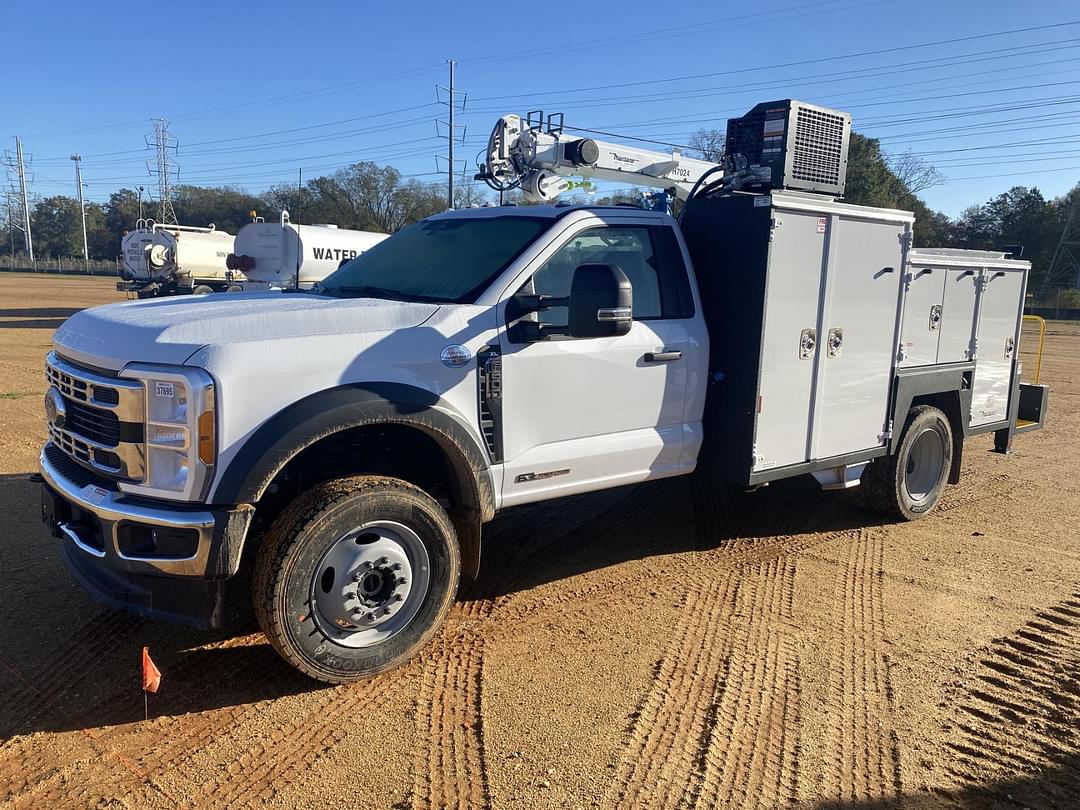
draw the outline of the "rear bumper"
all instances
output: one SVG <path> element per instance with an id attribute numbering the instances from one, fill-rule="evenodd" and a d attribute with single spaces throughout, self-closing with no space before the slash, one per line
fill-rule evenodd
<path id="1" fill-rule="evenodd" d="M 240 549 L 254 510 L 249 506 L 225 509 L 187 509 L 136 502 L 83 474 L 78 466 L 47 444 L 39 457 L 42 476 L 42 519 L 62 541 L 64 561 L 79 585 L 104 604 L 154 618 L 205 626 L 217 626 L 221 620 L 224 581 L 237 572 Z"/>

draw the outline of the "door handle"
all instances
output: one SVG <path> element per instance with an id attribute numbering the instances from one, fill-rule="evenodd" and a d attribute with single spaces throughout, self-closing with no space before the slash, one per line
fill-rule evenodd
<path id="1" fill-rule="evenodd" d="M 648 352 L 643 357 L 645 363 L 669 362 L 681 359 L 683 355 L 682 351 L 674 351 Z"/>

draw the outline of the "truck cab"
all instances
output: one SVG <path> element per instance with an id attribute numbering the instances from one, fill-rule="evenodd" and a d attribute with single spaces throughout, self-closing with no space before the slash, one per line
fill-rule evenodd
<path id="1" fill-rule="evenodd" d="M 63 541 L 65 561 L 79 583 L 104 603 L 150 616 L 205 625 L 221 624 L 226 592 L 242 570 L 253 568 L 255 609 L 274 646 L 293 664 L 317 679 L 338 682 L 374 673 L 406 659 L 433 634 L 456 592 L 459 574 L 477 574 L 482 525 L 507 506 L 692 472 L 702 442 L 709 341 L 686 245 L 670 216 L 631 207 L 485 207 L 443 214 L 416 224 L 348 263 L 309 293 L 161 299 L 110 305 L 75 314 L 57 331 L 47 360 L 49 440 L 41 452 L 44 518 Z"/>

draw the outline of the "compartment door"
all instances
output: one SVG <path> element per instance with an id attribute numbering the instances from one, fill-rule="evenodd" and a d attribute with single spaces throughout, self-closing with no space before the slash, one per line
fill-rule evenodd
<path id="1" fill-rule="evenodd" d="M 975 427 L 1007 419 L 1011 377 L 1019 339 L 1020 311 L 1024 288 L 1024 273 L 1020 271 L 990 270 L 985 270 L 979 310 L 976 363 L 972 388 L 971 425 Z"/>
<path id="2" fill-rule="evenodd" d="M 829 227 L 837 230 L 831 242 L 827 289 L 827 304 L 822 313 L 823 332 L 819 354 L 818 390 L 815 403 L 811 458 L 820 460 L 882 445 L 894 365 L 900 288 L 902 273 L 904 223 L 863 221 L 832 216 Z"/>
<path id="3" fill-rule="evenodd" d="M 807 458 L 811 398 L 815 363 L 820 346 L 818 331 L 818 312 L 823 283 L 825 231 L 816 213 L 775 210 L 767 282 L 756 421 L 754 471 L 805 462 Z"/>
<path id="4" fill-rule="evenodd" d="M 945 275 L 944 295 L 942 301 L 942 317 L 938 347 L 937 363 L 965 362 L 970 360 L 975 332 L 975 320 L 978 279 L 981 271 L 971 270 L 948 269 Z"/>
<path id="5" fill-rule="evenodd" d="M 912 367 L 932 365 L 937 362 L 939 337 L 941 333 L 944 289 L 946 272 L 941 268 L 916 267 L 912 269 L 912 275 L 905 299 L 901 343 L 903 359 L 898 362 L 901 367 Z"/>

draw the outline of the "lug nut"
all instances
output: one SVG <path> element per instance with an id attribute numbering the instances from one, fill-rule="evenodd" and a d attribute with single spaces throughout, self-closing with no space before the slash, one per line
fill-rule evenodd
<path id="1" fill-rule="evenodd" d="M 397 571 L 401 570 L 402 567 L 401 563 L 397 562 L 391 566 L 391 570 Z"/>
<path id="2" fill-rule="evenodd" d="M 403 577 L 399 577 L 396 581 L 396 585 L 402 585 L 407 584 L 407 580 Z"/>
<path id="3" fill-rule="evenodd" d="M 395 595 L 395 601 L 400 602 L 404 600 L 404 596 L 400 593 Z"/>
<path id="4" fill-rule="evenodd" d="M 376 562 L 380 566 L 386 566 L 389 562 L 387 558 L 386 557 L 382 557 Z"/>

